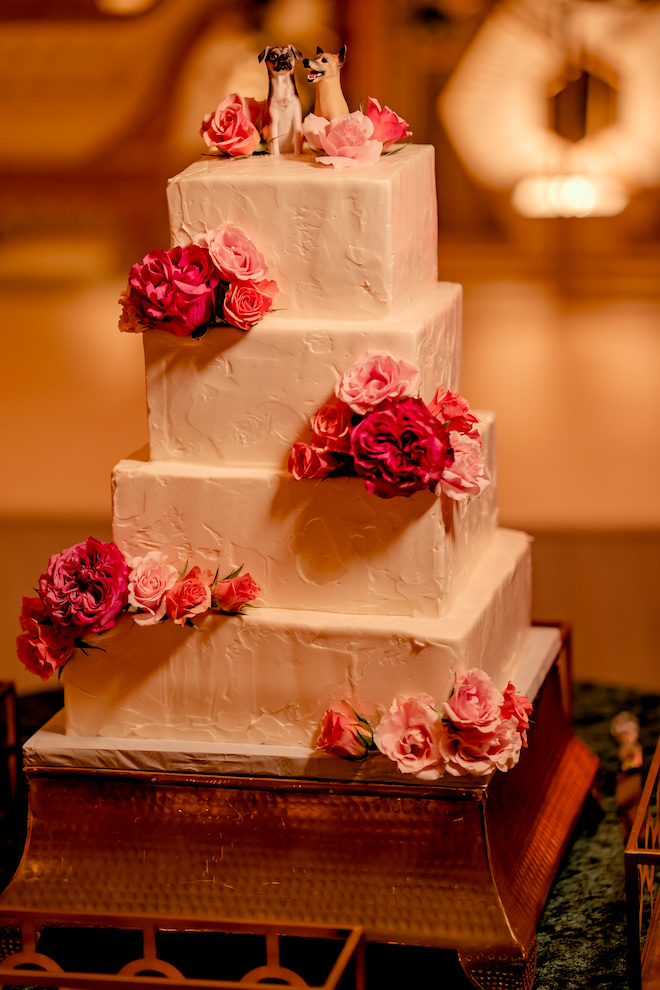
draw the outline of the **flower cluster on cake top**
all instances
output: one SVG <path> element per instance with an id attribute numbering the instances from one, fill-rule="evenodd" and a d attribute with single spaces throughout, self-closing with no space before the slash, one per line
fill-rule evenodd
<path id="1" fill-rule="evenodd" d="M 160 329 L 178 336 L 200 337 L 212 326 L 224 325 L 247 331 L 258 323 L 272 308 L 279 291 L 277 283 L 269 278 L 265 259 L 248 235 L 239 225 L 224 223 L 196 239 L 194 244 L 152 251 L 130 269 L 127 287 L 119 298 L 122 309 L 118 328 L 124 332 L 143 332 L 150 329 Z"/>
<path id="2" fill-rule="evenodd" d="M 394 762 L 401 773 L 410 774 L 422 780 L 438 780 L 442 775 L 482 777 L 496 770 L 505 772 L 517 764 L 522 749 L 527 746 L 527 734 L 532 706 L 527 697 L 517 694 L 511 681 L 502 692 L 497 689 L 489 676 L 480 668 L 472 668 L 457 677 L 450 698 L 439 706 L 426 694 L 395 698 L 387 712 L 374 724 L 347 705 L 327 710 L 322 719 L 316 748 L 353 761 L 361 761 L 377 750 Z"/>
<path id="3" fill-rule="evenodd" d="M 323 406 L 310 418 L 311 440 L 293 443 L 287 467 L 296 480 L 342 475 L 361 476 L 369 493 L 385 498 L 410 495 L 425 489 L 461 501 L 480 494 L 489 486 L 490 480 L 483 456 L 478 420 L 462 395 L 439 387 L 428 405 L 415 394 L 419 381 L 419 370 L 409 362 L 397 359 L 385 351 L 369 350 L 342 374 L 335 387 L 336 401 Z"/>
<path id="4" fill-rule="evenodd" d="M 219 580 L 219 574 L 198 566 L 180 569 L 169 563 L 165 554 L 154 550 L 128 561 L 116 545 L 90 538 L 51 556 L 47 569 L 40 577 L 37 597 L 23 597 L 20 625 L 23 631 L 17 640 L 18 657 L 25 667 L 45 681 L 68 662 L 77 647 L 84 649 L 91 646 L 84 638 L 104 634 L 113 628 L 122 614 L 130 614 L 137 625 L 152 625 L 168 619 L 179 625 L 193 625 L 193 620 L 211 612 L 233 615 L 239 614 L 260 594 L 260 590 L 249 574 L 241 575 L 241 567 Z"/>

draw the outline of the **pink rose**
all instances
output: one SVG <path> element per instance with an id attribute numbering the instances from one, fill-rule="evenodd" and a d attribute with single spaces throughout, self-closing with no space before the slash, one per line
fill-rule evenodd
<path id="1" fill-rule="evenodd" d="M 98 634 L 113 627 L 119 614 L 126 607 L 128 595 L 128 567 L 122 554 L 114 544 L 104 543 L 92 537 L 51 557 L 46 573 L 41 576 L 39 583 L 39 595 L 54 625 L 77 627 L 81 633 Z"/>
<path id="2" fill-rule="evenodd" d="M 24 631 L 17 639 L 17 655 L 20 662 L 30 671 L 46 681 L 69 660 L 74 651 L 76 637 L 78 630 L 71 627 L 52 625 L 49 615 L 44 608 L 40 598 L 23 598 L 23 606 L 20 621 L 21 627 Z"/>
<path id="3" fill-rule="evenodd" d="M 225 223 L 198 238 L 196 243 L 208 250 L 211 258 L 223 280 L 228 282 L 237 281 L 249 281 L 258 282 L 266 278 L 267 270 L 265 260 L 245 231 L 235 224 Z"/>
<path id="4" fill-rule="evenodd" d="M 485 465 L 481 443 L 467 434 L 450 431 L 449 436 L 449 442 L 453 457 L 453 461 L 446 466 L 439 483 L 439 489 L 450 497 L 458 501 L 465 501 L 471 496 L 478 496 L 490 486 L 490 477 Z"/>
<path id="5" fill-rule="evenodd" d="M 453 691 L 449 701 L 443 704 L 444 712 L 456 729 L 469 729 L 484 734 L 492 733 L 497 727 L 501 720 L 500 710 L 504 700 L 502 693 L 498 691 L 489 676 L 479 668 L 472 668 L 457 677 Z"/>
<path id="6" fill-rule="evenodd" d="M 397 697 L 374 731 L 374 742 L 382 753 L 397 764 L 398 769 L 403 773 L 410 773 L 422 779 L 430 780 L 439 778 L 444 771 L 441 752 L 441 743 L 444 733 L 441 717 L 433 708 L 433 699 L 422 693 L 416 698 Z"/>
<path id="7" fill-rule="evenodd" d="M 210 151 L 232 156 L 249 156 L 258 148 L 261 139 L 257 127 L 263 103 L 251 98 L 246 98 L 236 93 L 232 93 L 219 104 L 214 112 L 204 116 L 200 132 Z"/>
<path id="8" fill-rule="evenodd" d="M 162 552 L 150 551 L 143 557 L 134 557 L 128 581 L 128 603 L 139 610 L 133 617 L 137 625 L 153 625 L 165 617 L 165 593 L 172 588 L 177 579 L 178 572 L 175 567 L 166 563 L 167 558 Z"/>
<path id="9" fill-rule="evenodd" d="M 503 695 L 504 700 L 501 709 L 501 715 L 502 719 L 514 719 L 517 723 L 518 730 L 521 736 L 523 746 L 527 746 L 527 731 L 529 728 L 529 716 L 532 712 L 533 706 L 527 697 L 517 694 L 512 683 L 510 681 L 504 690 Z"/>
<path id="10" fill-rule="evenodd" d="M 194 617 L 208 611 L 212 603 L 211 583 L 213 576 L 209 570 L 202 571 L 199 566 L 194 566 L 189 573 L 174 584 L 165 594 L 166 615 L 177 624 L 183 625 Z"/>
<path id="11" fill-rule="evenodd" d="M 335 387 L 335 393 L 338 398 L 349 405 L 353 411 L 363 414 L 373 409 L 384 400 L 397 398 L 415 392 L 419 379 L 419 370 L 409 362 L 395 359 L 389 352 L 369 350 L 343 373 Z"/>
<path id="12" fill-rule="evenodd" d="M 450 392 L 439 386 L 434 397 L 428 404 L 429 409 L 439 422 L 443 424 L 448 431 L 457 431 L 467 434 L 481 443 L 481 437 L 477 427 L 478 419 L 470 410 L 467 400 L 457 392 Z"/>
<path id="13" fill-rule="evenodd" d="M 179 336 L 189 336 L 214 318 L 216 289 L 220 281 L 220 274 L 213 263 L 207 250 L 195 244 L 166 250 L 158 249 L 145 256 L 142 262 L 131 266 L 128 287 L 119 299 L 123 307 L 118 328 L 125 332 L 138 332 L 147 329 L 161 329 Z"/>
<path id="14" fill-rule="evenodd" d="M 408 496 L 425 488 L 435 490 L 448 459 L 446 440 L 441 427 L 421 400 L 414 397 L 382 402 L 375 411 L 368 413 L 351 431 L 351 452 L 355 472 L 364 478 L 367 491 L 381 497 Z"/>
<path id="15" fill-rule="evenodd" d="M 303 125 L 303 133 L 305 139 L 312 150 L 319 151 L 323 149 L 322 138 L 330 126 L 330 121 L 324 117 L 310 113 L 304 118 Z"/>
<path id="16" fill-rule="evenodd" d="M 350 433 L 352 410 L 343 402 L 339 402 L 322 406 L 311 418 L 310 423 L 314 436 L 312 442 L 312 446 L 320 451 L 334 451 L 338 453 L 348 453 L 350 449 Z"/>
<path id="17" fill-rule="evenodd" d="M 227 323 L 241 330 L 245 331 L 256 325 L 266 313 L 270 312 L 279 290 L 277 284 L 273 281 L 266 280 L 261 282 L 241 281 L 230 282 L 223 300 L 223 316 Z"/>
<path id="18" fill-rule="evenodd" d="M 441 747 L 448 774 L 456 776 L 467 774 L 475 776 L 482 776 L 494 770 L 499 770 L 505 772 L 518 762 L 522 745 L 522 739 L 515 719 L 507 719 L 499 722 L 490 733 L 481 733 L 475 730 L 450 731 L 443 740 Z"/>
<path id="19" fill-rule="evenodd" d="M 333 119 L 324 132 L 318 131 L 318 138 L 326 155 L 316 159 L 318 162 L 340 168 L 372 164 L 378 160 L 382 151 L 382 143 L 377 140 L 372 140 L 374 127 L 371 120 L 359 110 L 344 116 Z"/>
<path id="20" fill-rule="evenodd" d="M 394 142 L 412 135 L 407 122 L 388 107 L 381 108 L 380 103 L 374 98 L 370 97 L 366 114 L 373 124 L 373 139 L 383 142 L 384 150 L 388 149 Z"/>
<path id="21" fill-rule="evenodd" d="M 350 716 L 330 708 L 323 715 L 320 726 L 320 733 L 315 747 L 340 757 L 355 760 L 362 760 L 367 756 L 373 740 L 373 733 L 366 720 Z"/>
<path id="22" fill-rule="evenodd" d="M 224 613 L 233 614 L 239 613 L 246 604 L 259 596 L 261 590 L 249 573 L 234 578 L 218 582 L 212 590 L 212 605 Z"/>
<path id="23" fill-rule="evenodd" d="M 288 470 L 296 480 L 300 480 L 312 478 L 322 478 L 330 474 L 337 468 L 339 463 L 332 453 L 326 453 L 316 450 L 311 446 L 303 442 L 295 442 L 292 447 L 288 462 Z"/>

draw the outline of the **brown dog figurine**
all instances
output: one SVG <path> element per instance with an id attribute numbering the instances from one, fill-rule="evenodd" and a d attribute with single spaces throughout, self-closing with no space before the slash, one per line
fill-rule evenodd
<path id="1" fill-rule="evenodd" d="M 308 71 L 307 80 L 317 86 L 315 101 L 314 114 L 328 120 L 347 115 L 349 110 L 341 88 L 340 73 L 346 58 L 347 46 L 343 45 L 339 52 L 335 54 L 323 51 L 319 46 L 317 50 L 317 56 L 313 59 L 303 58 L 303 64 Z"/>
<path id="2" fill-rule="evenodd" d="M 294 67 L 296 59 L 302 61 L 302 55 L 292 45 L 280 47 L 267 47 L 259 54 L 259 61 L 265 61 L 269 76 L 269 90 L 263 113 L 262 124 L 262 135 L 269 148 L 270 153 L 274 155 L 291 151 L 301 154 L 303 137 L 302 126 L 302 109 L 294 78 Z"/>

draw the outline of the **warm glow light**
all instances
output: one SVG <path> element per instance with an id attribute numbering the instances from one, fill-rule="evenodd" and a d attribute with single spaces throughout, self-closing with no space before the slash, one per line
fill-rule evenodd
<path id="1" fill-rule="evenodd" d="M 524 216 L 532 218 L 606 216 L 612 216 L 621 212 L 629 201 L 628 193 L 615 181 L 599 177 L 592 177 L 581 175 L 536 175 L 521 179 L 516 185 L 512 194 L 512 203 L 517 212 Z"/>

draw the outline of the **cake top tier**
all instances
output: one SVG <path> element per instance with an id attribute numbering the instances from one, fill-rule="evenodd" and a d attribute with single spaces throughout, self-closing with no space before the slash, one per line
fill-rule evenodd
<path id="1" fill-rule="evenodd" d="M 433 146 L 411 145 L 381 157 L 375 164 L 337 171 L 315 163 L 314 156 L 255 156 L 244 158 L 203 157 L 168 182 L 168 200 L 172 246 L 187 245 L 224 222 L 241 225 L 265 257 L 271 278 L 275 279 L 281 289 L 276 308 L 297 316 L 323 315 L 340 319 L 388 317 L 437 281 L 437 215 Z"/>

